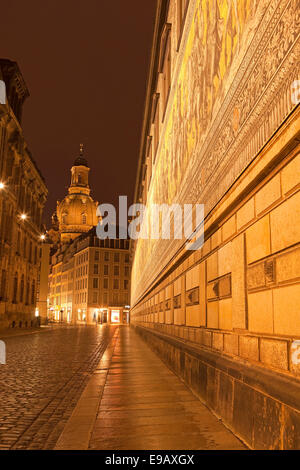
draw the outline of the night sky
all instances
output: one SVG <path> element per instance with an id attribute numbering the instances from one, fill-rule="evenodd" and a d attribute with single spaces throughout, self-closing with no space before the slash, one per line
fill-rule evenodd
<path id="1" fill-rule="evenodd" d="M 27 141 L 40 170 L 45 178 L 49 193 L 45 214 L 47 223 L 56 206 L 56 200 L 65 197 L 70 179 L 70 168 L 79 151 L 79 144 L 84 142 L 85 154 L 91 169 L 90 178 L 93 198 L 101 202 L 117 204 L 119 195 L 128 195 L 130 201 L 133 197 L 150 53 L 154 22 L 156 0 L 84 0 L 11 0 L 0 4 L 0 57 L 17 61 L 30 92 L 30 96 L 24 104 L 22 127 Z"/>

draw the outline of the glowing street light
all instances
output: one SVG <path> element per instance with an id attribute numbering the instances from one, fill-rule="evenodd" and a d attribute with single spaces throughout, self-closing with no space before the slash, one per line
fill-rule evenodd
<path id="1" fill-rule="evenodd" d="M 5 184 L 2 182 L 0 182 L 0 190 L 4 189 L 5 188 Z"/>
<path id="2" fill-rule="evenodd" d="M 20 217 L 21 219 L 22 220 L 26 220 L 27 219 L 27 215 L 23 213 L 23 215 L 22 213 Z"/>
<path id="3" fill-rule="evenodd" d="M 42 241 L 46 239 L 44 238 L 46 238 L 44 234 L 43 233 L 40 237 L 40 238 Z"/>

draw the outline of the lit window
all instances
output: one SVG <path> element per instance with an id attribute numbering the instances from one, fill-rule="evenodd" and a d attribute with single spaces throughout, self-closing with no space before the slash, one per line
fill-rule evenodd
<path id="1" fill-rule="evenodd" d="M 118 310 L 112 310 L 111 313 L 111 322 L 114 323 L 119 323 L 120 321 L 120 311 Z"/>

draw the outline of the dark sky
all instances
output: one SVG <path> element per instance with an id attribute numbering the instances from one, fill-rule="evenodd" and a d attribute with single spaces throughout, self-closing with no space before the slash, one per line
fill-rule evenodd
<path id="1" fill-rule="evenodd" d="M 117 203 L 119 194 L 133 198 L 146 85 L 153 29 L 156 0 L 11 0 L 0 3 L 0 57 L 17 61 L 31 94 L 25 103 L 22 123 L 26 139 L 37 163 L 46 180 L 49 192 L 46 214 L 48 218 L 55 208 L 57 199 L 62 199 L 66 193 L 70 178 L 70 168 L 79 151 L 79 143 L 84 142 L 85 154 L 91 169 L 90 182 L 93 197 L 101 202 Z"/>

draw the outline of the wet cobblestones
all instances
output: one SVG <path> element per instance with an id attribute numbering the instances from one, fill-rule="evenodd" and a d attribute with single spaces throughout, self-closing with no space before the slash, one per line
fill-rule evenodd
<path id="1" fill-rule="evenodd" d="M 71 327 L 33 334 L 6 338 L 7 358 L 7 365 L 0 365 L 0 449 L 53 449 L 91 374 L 96 367 L 116 327 L 105 327 Z"/>

